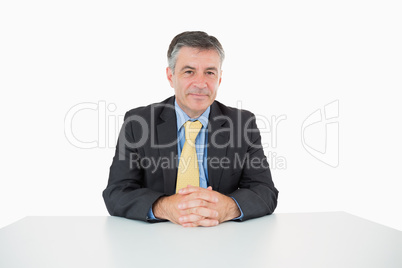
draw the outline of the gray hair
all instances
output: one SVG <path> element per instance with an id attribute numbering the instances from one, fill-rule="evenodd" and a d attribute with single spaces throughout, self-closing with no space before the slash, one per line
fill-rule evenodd
<path id="1" fill-rule="evenodd" d="M 213 36 L 211 36 L 204 32 L 200 31 L 188 31 L 177 35 L 172 40 L 167 53 L 168 61 L 168 65 L 174 74 L 178 55 L 181 48 L 184 47 L 188 47 L 197 48 L 201 50 L 216 50 L 220 57 L 221 66 L 225 57 L 225 53 L 222 46 L 218 40 L 218 39 Z"/>

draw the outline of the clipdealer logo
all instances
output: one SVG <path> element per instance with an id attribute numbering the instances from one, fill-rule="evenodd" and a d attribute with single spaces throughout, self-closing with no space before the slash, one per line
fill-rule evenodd
<path id="1" fill-rule="evenodd" d="M 87 102 L 79 103 L 71 107 L 66 114 L 64 122 L 64 133 L 66 138 L 70 144 L 78 148 L 82 149 L 105 148 L 115 148 L 120 127 L 123 123 L 124 119 L 124 115 L 117 115 L 113 114 L 118 107 L 113 103 L 106 104 L 106 101 L 100 101 L 97 103 Z M 95 137 L 91 140 L 84 140 L 77 132 L 77 127 L 74 127 L 74 121 L 83 113 L 95 113 L 97 118 L 97 137 Z"/>
<path id="2" fill-rule="evenodd" d="M 308 153 L 318 160 L 334 168 L 339 167 L 339 99 L 329 103 L 323 107 L 316 110 L 307 117 L 302 124 L 301 131 L 301 141 L 304 148 Z"/>
<path id="3" fill-rule="evenodd" d="M 108 104 L 104 100 L 96 102 L 84 102 L 73 105 L 67 112 L 64 121 L 64 134 L 68 142 L 77 148 L 83 149 L 106 148 L 112 149 L 116 148 L 117 140 L 121 127 L 124 126 L 124 116 L 116 113 L 117 107 L 113 102 Z M 265 154 L 271 169 L 287 169 L 287 161 L 286 157 L 279 154 L 276 150 L 278 146 L 278 129 L 280 124 L 288 119 L 286 115 L 273 115 L 269 118 L 263 115 L 255 114 L 255 119 L 259 129 L 262 139 L 262 148 L 266 149 Z M 88 119 L 84 120 L 85 115 L 90 115 L 93 121 L 97 122 L 97 132 L 85 137 L 83 133 L 88 133 L 95 129 L 86 123 Z M 144 119 L 138 118 L 131 119 L 143 124 L 143 129 L 148 129 L 147 123 Z M 236 108 L 242 110 L 242 102 L 238 100 Z M 226 146 L 234 146 L 235 142 L 231 139 Z M 148 135 L 144 135 L 144 138 L 154 139 Z M 233 127 L 233 122 L 229 122 L 229 126 Z M 224 131 L 236 131 L 229 128 Z M 215 144 L 218 147 L 223 145 Z M 214 145 L 212 138 L 211 135 L 211 141 Z M 174 106 L 168 108 L 174 109 Z M 244 123 L 248 125 L 249 121 Z"/>
<path id="4" fill-rule="evenodd" d="M 64 133 L 67 140 L 70 144 L 78 148 L 84 149 L 101 148 L 115 148 L 118 135 L 120 128 L 124 121 L 124 116 L 115 114 L 117 107 L 113 102 L 107 105 L 106 101 L 99 101 L 98 103 L 86 102 L 80 103 L 72 106 L 66 114 L 64 122 Z M 301 128 L 301 141 L 302 145 L 307 152 L 316 159 L 329 166 L 335 168 L 339 166 L 339 100 L 335 100 L 316 110 L 307 117 L 303 122 Z M 261 115 L 257 115 L 256 118 L 262 136 L 267 137 L 270 143 L 262 143 L 263 148 L 271 148 L 265 153 L 272 169 L 287 169 L 287 164 L 286 157 L 278 155 L 275 151 L 277 146 L 278 132 L 278 126 L 281 121 L 286 121 L 287 115 L 273 116 L 269 119 Z M 74 130 L 74 121 L 78 114 L 83 112 L 96 113 L 98 123 L 97 136 L 90 140 L 80 138 Z M 240 100 L 237 104 L 237 108 L 242 109 Z"/>

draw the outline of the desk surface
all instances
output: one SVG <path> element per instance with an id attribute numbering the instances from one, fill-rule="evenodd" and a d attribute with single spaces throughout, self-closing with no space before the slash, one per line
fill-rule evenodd
<path id="1" fill-rule="evenodd" d="M 402 232 L 357 217 L 343 212 L 326 212 L 319 213 L 276 214 L 243 222 L 227 222 L 213 228 L 184 228 L 169 222 L 152 224 L 115 217 L 27 217 L 0 230 L 0 267 L 114 267 L 273 267 L 277 268 L 316 267 L 354 267 L 379 267 L 383 268 L 402 267 Z"/>

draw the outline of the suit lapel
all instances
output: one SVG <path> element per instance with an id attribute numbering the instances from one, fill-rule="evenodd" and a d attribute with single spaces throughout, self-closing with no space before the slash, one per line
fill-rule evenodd
<path id="1" fill-rule="evenodd" d="M 168 168 L 163 168 L 164 185 L 165 193 L 171 195 L 175 193 L 176 180 L 177 174 L 177 153 L 178 155 L 177 146 L 177 125 L 175 112 L 174 107 L 174 98 L 172 97 L 167 103 L 163 109 L 160 115 L 162 122 L 157 125 L 157 133 L 160 157 L 164 159 L 169 159 L 170 164 Z"/>
<path id="2" fill-rule="evenodd" d="M 223 114 L 216 102 L 211 105 L 211 110 L 209 119 L 208 132 L 208 175 L 209 183 L 215 191 L 219 191 L 219 185 L 223 169 L 216 165 L 216 159 L 220 160 L 227 155 L 227 149 L 230 136 L 230 132 L 226 129 L 223 132 L 223 128 L 227 121 L 227 119 Z M 215 158 L 215 164 L 211 164 L 211 160 Z"/>

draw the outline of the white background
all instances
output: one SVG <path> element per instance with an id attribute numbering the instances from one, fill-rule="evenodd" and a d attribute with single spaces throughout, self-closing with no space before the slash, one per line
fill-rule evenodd
<path id="1" fill-rule="evenodd" d="M 286 167 L 281 169 L 271 162 L 274 181 L 280 192 L 277 212 L 344 211 L 397 229 L 402 230 L 401 157 L 402 148 L 401 107 L 397 91 L 402 89 L 402 15 L 401 3 L 396 1 L 246 1 L 156 1 L 2 1 L 0 5 L 0 53 L 1 123 L 0 228 L 28 215 L 107 215 L 101 194 L 107 183 L 119 117 L 132 108 L 161 101 L 173 94 L 165 76 L 166 52 L 171 39 L 184 30 L 202 30 L 219 38 L 226 52 L 223 79 L 217 99 L 229 106 L 238 106 L 239 100 L 243 108 L 270 119 L 274 116 L 287 116 L 277 127 L 276 147 L 264 149 L 286 160 Z M 339 166 L 331 167 L 311 156 L 302 146 L 301 129 L 303 122 L 309 115 L 333 101 L 339 101 L 339 117 L 334 119 L 339 123 Z M 75 147 L 65 135 L 65 119 L 71 109 L 80 103 L 105 104 L 111 110 L 87 110 L 76 113 L 71 125 L 75 137 L 82 141 L 98 141 L 98 148 L 86 149 Z M 325 142 L 325 126 L 310 130 L 310 143 L 317 148 Z M 265 133 L 262 138 L 269 143 L 273 133 Z"/>

